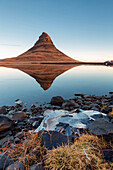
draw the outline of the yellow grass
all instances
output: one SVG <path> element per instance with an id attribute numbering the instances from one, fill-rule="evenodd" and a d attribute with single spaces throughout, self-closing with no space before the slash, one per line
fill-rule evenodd
<path id="1" fill-rule="evenodd" d="M 47 154 L 45 159 L 46 165 L 46 169 L 58 170 L 62 169 L 63 170 L 79 170 L 84 169 L 82 170 L 97 169 L 103 169 L 101 170 L 107 169 L 112 170 L 113 168 L 113 163 L 109 163 L 104 161 L 103 156 L 102 148 L 106 148 L 107 147 L 107 143 L 101 138 L 100 140 L 98 137 L 92 135 L 88 135 L 88 134 L 80 137 L 79 139 L 75 140 L 74 144 L 70 146 L 67 146 L 69 145 L 59 147 L 56 149 L 51 150 L 53 151 L 47 151 Z"/>
<path id="2" fill-rule="evenodd" d="M 105 162 L 104 157 L 102 150 L 104 148 L 110 147 L 113 148 L 113 143 L 109 142 L 109 143 L 105 142 L 103 138 L 99 138 L 96 136 L 87 134 L 80 137 L 76 139 L 75 140 L 74 144 L 70 145 L 63 145 L 57 148 L 52 150 L 48 150 L 43 146 L 40 138 L 38 134 L 38 133 L 33 134 L 31 133 L 26 133 L 24 139 L 24 141 L 18 144 L 11 144 L 10 147 L 6 147 L 2 150 L 10 155 L 14 162 L 18 161 L 22 161 L 24 164 L 26 168 L 26 170 L 28 170 L 32 164 L 36 164 L 39 160 L 42 164 L 45 164 L 45 170 L 107 170 L 105 169 L 112 170 L 113 168 L 113 161 L 112 163 L 108 162 Z M 23 161 L 25 160 L 25 157 L 27 161 Z"/>
<path id="3" fill-rule="evenodd" d="M 29 166 L 33 164 L 31 163 L 37 163 L 37 161 L 41 161 L 43 164 L 43 159 L 45 152 L 46 154 L 46 149 L 42 144 L 41 140 L 38 134 L 38 133 L 33 134 L 31 133 L 26 133 L 24 137 L 24 141 L 20 142 L 22 143 L 16 144 L 12 144 L 8 147 L 6 146 L 3 150 L 3 152 L 5 152 L 15 161 L 13 162 L 20 161 L 18 162 L 22 161 L 26 168 L 27 169 L 29 169 Z"/>

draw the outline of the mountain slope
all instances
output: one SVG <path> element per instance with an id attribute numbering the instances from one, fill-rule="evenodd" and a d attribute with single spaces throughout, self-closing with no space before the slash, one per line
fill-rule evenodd
<path id="1" fill-rule="evenodd" d="M 12 62 L 26 62 L 31 63 L 33 62 L 44 63 L 42 62 L 47 63 L 45 62 L 50 63 L 57 63 L 68 62 L 66 63 L 80 62 L 69 57 L 57 49 L 54 45 L 50 37 L 47 33 L 43 32 L 41 36 L 40 36 L 38 41 L 34 44 L 34 46 L 24 53 L 22 54 L 17 57 L 9 58 L 8 58 L 1 61 Z"/>

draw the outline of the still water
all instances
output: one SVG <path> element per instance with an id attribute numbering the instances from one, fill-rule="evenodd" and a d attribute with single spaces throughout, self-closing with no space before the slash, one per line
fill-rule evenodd
<path id="1" fill-rule="evenodd" d="M 25 66 L 21 67 L 17 66 L 11 68 L 1 67 L 0 68 L 0 106 L 5 105 L 14 105 L 15 98 L 16 99 L 20 99 L 29 106 L 34 103 L 34 104 L 38 102 L 40 104 L 49 102 L 52 97 L 54 96 L 58 96 L 59 95 L 65 97 L 63 98 L 68 98 L 73 97 L 75 93 L 84 93 L 90 95 L 101 95 L 108 94 L 109 91 L 113 91 L 113 67 L 99 66 L 82 66 L 84 65 L 78 66 L 57 66 L 59 65 L 47 66 L 36 65 L 34 66 Z"/>

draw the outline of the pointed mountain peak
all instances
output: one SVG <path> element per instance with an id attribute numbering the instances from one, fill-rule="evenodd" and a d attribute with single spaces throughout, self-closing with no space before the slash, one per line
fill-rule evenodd
<path id="1" fill-rule="evenodd" d="M 49 43 L 53 44 L 53 43 L 49 35 L 45 32 L 44 32 L 40 35 L 39 40 L 34 44 L 37 45 L 40 43 L 47 44 L 45 43 L 49 44 L 47 43 L 51 44 Z"/>

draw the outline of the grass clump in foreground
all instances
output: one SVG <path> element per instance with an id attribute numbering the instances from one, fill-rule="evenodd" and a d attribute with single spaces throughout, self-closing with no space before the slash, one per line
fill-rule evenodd
<path id="1" fill-rule="evenodd" d="M 90 135 L 86 134 L 88 135 L 84 135 L 75 140 L 74 144 L 69 146 L 68 145 L 59 147 L 56 149 L 51 150 L 53 151 L 49 151 L 48 149 L 45 161 L 46 163 L 46 169 L 58 170 L 62 169 L 63 170 L 78 170 L 82 169 L 83 170 L 87 170 L 92 169 L 90 170 L 97 169 L 107 170 L 106 169 L 112 170 L 113 168 L 113 162 L 106 162 L 104 159 L 104 157 L 102 149 L 104 148 L 111 147 L 113 148 L 113 146 L 111 146 L 111 143 L 106 143 L 103 138 L 99 138 L 96 136 Z"/>
<path id="2" fill-rule="evenodd" d="M 24 138 L 20 143 L 16 144 L 10 144 L 6 146 L 6 147 L 2 149 L 4 153 L 7 153 L 14 161 L 15 162 L 22 162 L 26 168 L 27 169 L 29 169 L 31 165 L 36 163 L 39 162 L 42 164 L 43 164 L 43 160 L 44 156 L 46 153 L 46 149 L 42 144 L 41 140 L 38 134 L 39 133 L 32 134 L 34 133 L 25 133 Z"/>
<path id="3" fill-rule="evenodd" d="M 47 170 L 91 170 L 100 169 L 105 170 L 107 169 L 112 170 L 113 168 L 113 162 L 105 162 L 104 157 L 102 149 L 107 148 L 113 148 L 112 142 L 106 143 L 103 138 L 99 138 L 96 136 L 87 134 L 80 137 L 76 139 L 75 140 L 74 144 L 70 145 L 61 146 L 55 149 L 49 150 L 48 150 L 43 146 L 40 138 L 38 134 L 38 133 L 33 134 L 31 133 L 26 133 L 24 137 L 24 140 L 21 141 L 21 143 L 8 145 L 4 148 L 2 150 L 10 156 L 14 161 L 14 162 L 18 162 L 22 161 L 27 170 L 31 168 L 29 167 L 39 162 L 44 165 L 44 169 Z"/>

